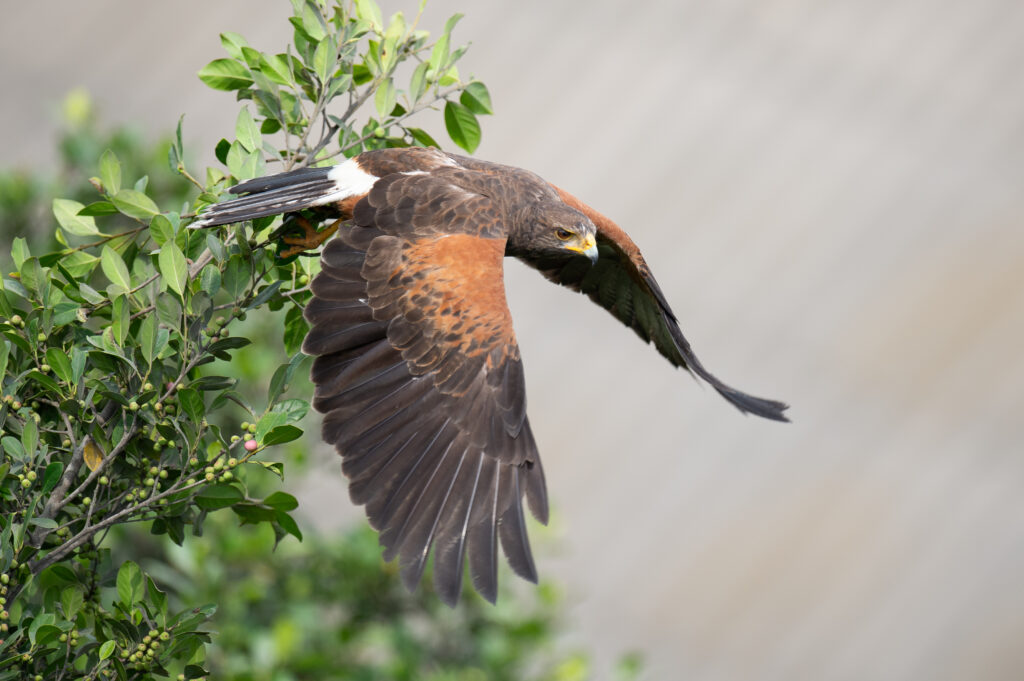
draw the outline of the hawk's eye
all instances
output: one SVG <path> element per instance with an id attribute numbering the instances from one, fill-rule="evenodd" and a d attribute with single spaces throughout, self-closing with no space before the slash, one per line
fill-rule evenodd
<path id="1" fill-rule="evenodd" d="M 573 232 L 559 228 L 554 232 L 557 238 L 562 241 L 566 241 L 573 237 Z"/>

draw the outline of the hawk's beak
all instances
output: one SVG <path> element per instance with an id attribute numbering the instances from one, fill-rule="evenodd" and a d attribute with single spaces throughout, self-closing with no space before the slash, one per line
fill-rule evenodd
<path id="1" fill-rule="evenodd" d="M 588 257 L 591 260 L 592 264 L 597 262 L 598 258 L 598 251 L 595 239 L 593 235 L 587 235 L 582 243 L 565 246 L 567 249 Z"/>

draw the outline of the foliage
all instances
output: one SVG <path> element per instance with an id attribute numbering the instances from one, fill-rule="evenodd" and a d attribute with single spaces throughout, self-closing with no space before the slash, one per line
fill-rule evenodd
<path id="1" fill-rule="evenodd" d="M 109 148 L 98 157 L 91 195 L 53 199 L 52 211 L 58 227 L 49 246 L 15 238 L 9 254 L 14 271 L 0 281 L 0 598 L 0 678 L 203 678 L 213 605 L 196 605 L 197 590 L 175 599 L 133 560 L 115 560 L 106 537 L 136 522 L 176 544 L 201 533 L 207 517 L 229 508 L 239 523 L 265 526 L 276 544 L 289 535 L 301 540 L 293 496 L 265 485 L 266 475 L 283 476 L 284 464 L 266 459 L 265 450 L 299 438 L 308 402 L 288 395 L 289 383 L 307 367 L 299 348 L 306 329 L 301 313 L 316 260 L 277 257 L 273 217 L 211 231 L 188 230 L 188 220 L 235 182 L 274 170 L 319 163 L 370 148 L 434 143 L 428 132 L 408 125 L 411 115 L 443 103 L 445 125 L 453 142 L 470 151 L 479 143 L 478 114 L 490 113 L 490 97 L 482 83 L 460 81 L 456 65 L 465 48 L 450 49 L 453 16 L 436 42 L 396 13 L 385 26 L 373 0 L 356 0 L 353 10 L 327 0 L 293 0 L 293 46 L 283 53 L 258 52 L 233 32 L 220 36 L 229 57 L 209 63 L 198 75 L 212 88 L 235 91 L 241 105 L 233 141 L 221 140 L 216 154 L 227 169 L 207 168 L 201 181 L 186 167 L 181 122 L 168 148 L 169 166 L 179 177 L 166 192 L 120 150 Z M 249 311 L 280 315 L 285 351 L 264 395 L 252 400 L 221 363 L 252 341 L 236 333 Z M 402 64 L 415 64 L 407 88 L 398 88 L 397 73 Z M 15 196 L 14 204 L 29 206 L 38 189 Z M 81 150 L 65 149 L 65 155 L 81 162 Z M 365 120 L 363 106 L 372 99 L 374 110 Z M 182 204 L 188 185 L 194 198 Z"/>
<path id="2" fill-rule="evenodd" d="M 571 670 L 587 666 L 583 656 L 557 653 L 552 643 L 559 599 L 550 586 L 525 587 L 520 595 L 505 591 L 495 608 L 467 589 L 457 610 L 448 609 L 427 589 L 411 594 L 404 590 L 394 565 L 381 565 L 376 533 L 365 526 L 341 538 L 309 536 L 300 544 L 290 541 L 271 553 L 274 536 L 263 527 L 243 532 L 231 526 L 230 517 L 211 518 L 201 540 L 190 538 L 180 547 L 165 542 L 146 566 L 186 603 L 219 602 L 213 625 L 218 632 L 207 661 L 223 681 L 275 681 L 279 679 L 379 679 L 408 680 L 473 679 L 504 680 L 573 678 Z"/>

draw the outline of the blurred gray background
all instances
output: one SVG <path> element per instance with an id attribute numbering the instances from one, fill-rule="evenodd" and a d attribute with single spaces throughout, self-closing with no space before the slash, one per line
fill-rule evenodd
<path id="1" fill-rule="evenodd" d="M 713 372 L 741 389 L 791 402 L 794 424 L 782 425 L 745 417 L 664 361 L 603 311 L 514 263 L 508 266 L 509 294 L 527 370 L 531 417 L 545 462 L 556 515 L 552 532 L 534 533 L 540 570 L 568 592 L 570 641 L 595 651 L 602 679 L 619 653 L 636 648 L 646 654 L 648 678 L 713 680 L 1024 679 L 1024 361 L 1024 4 L 1016 0 L 933 1 L 915 0 L 778 0 L 478 3 L 432 0 L 424 25 L 435 30 L 455 11 L 467 12 L 454 37 L 474 44 L 460 67 L 489 85 L 498 115 L 485 119 L 480 156 L 532 169 L 583 198 L 626 228 L 644 251 L 701 359 Z M 60 100 L 75 86 L 89 90 L 108 122 L 128 122 L 155 136 L 168 134 L 184 112 L 187 146 L 204 152 L 234 129 L 235 104 L 199 83 L 194 72 L 221 53 L 218 31 L 238 31 L 263 50 L 280 50 L 287 41 L 285 0 L 153 3 L 96 1 L 6 4 L 0 24 L 0 64 L 6 101 L 0 112 L 0 163 L 46 164 Z M 322 475 L 306 486 L 304 504 L 357 523 L 362 513 L 350 510 L 336 459 L 325 455 Z M 385 15 L 416 3 L 382 1 Z M 66 27 L 58 41 L 43 32 L 55 22 Z M 420 121 L 440 134 L 439 118 Z"/>

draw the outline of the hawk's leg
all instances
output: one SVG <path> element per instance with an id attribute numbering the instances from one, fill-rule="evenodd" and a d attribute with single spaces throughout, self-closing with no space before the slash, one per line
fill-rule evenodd
<path id="1" fill-rule="evenodd" d="M 301 228 L 302 232 L 282 236 L 281 240 L 289 247 L 279 251 L 278 256 L 282 258 L 287 258 L 308 251 L 316 250 L 331 236 L 335 233 L 344 219 L 338 219 L 321 231 L 317 230 L 316 226 L 303 216 L 294 214 L 287 219 L 282 227 L 282 232 L 290 231 L 295 226 Z"/>

